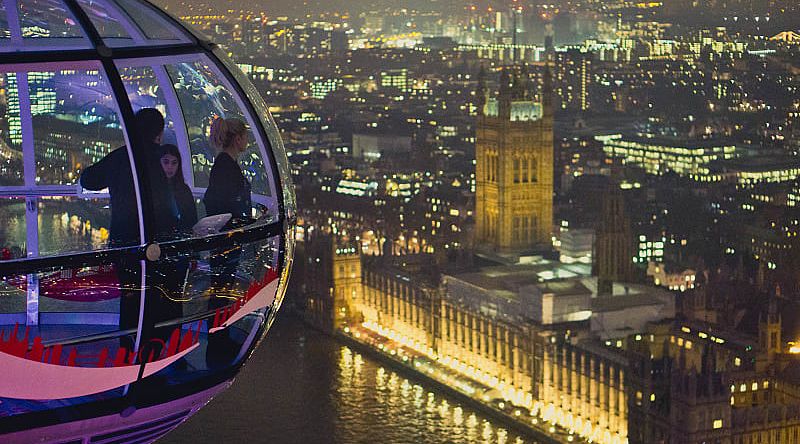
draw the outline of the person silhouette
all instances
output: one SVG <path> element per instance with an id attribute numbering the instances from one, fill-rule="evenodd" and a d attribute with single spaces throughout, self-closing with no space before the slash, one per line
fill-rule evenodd
<path id="1" fill-rule="evenodd" d="M 127 147 L 123 146 L 114 150 L 96 163 L 88 167 L 80 174 L 80 185 L 85 189 L 97 191 L 107 188 L 110 196 L 111 218 L 109 246 L 116 247 L 136 245 L 149 240 L 140 238 L 138 209 L 135 183 Z M 153 234 L 158 238 L 173 232 L 177 224 L 177 205 L 160 164 L 161 143 L 164 130 L 164 116 L 155 108 L 144 108 L 137 112 L 130 133 L 140 135 L 141 146 L 134 145 L 134 149 L 141 149 L 145 165 L 136 165 L 141 169 L 151 191 L 150 200 L 153 204 L 154 218 Z M 138 329 L 142 281 L 140 260 L 124 256 L 115 262 L 120 292 L 119 330 L 129 332 Z M 150 303 L 144 315 L 143 337 L 149 336 L 149 326 L 160 304 Z M 120 338 L 121 345 L 130 351 L 134 349 L 134 336 L 129 333 Z"/>
<path id="2" fill-rule="evenodd" d="M 213 121 L 210 131 L 210 144 L 220 152 L 216 157 L 209 176 L 209 184 L 203 199 L 208 216 L 229 213 L 233 216 L 229 225 L 235 225 L 244 223 L 251 218 L 251 185 L 243 173 L 238 161 L 239 156 L 246 150 L 248 143 L 247 129 L 244 123 L 237 119 L 220 117 Z"/>
<path id="3" fill-rule="evenodd" d="M 99 191 L 107 188 L 110 195 L 111 217 L 109 240 L 109 246 L 124 246 L 133 245 L 146 241 L 139 236 L 138 215 L 134 179 L 127 148 L 123 146 L 114 150 L 96 163 L 86 168 L 80 175 L 80 185 L 87 190 Z M 135 114 L 134 129 L 141 137 L 143 144 L 141 148 L 146 165 L 141 165 L 147 179 L 155 212 L 153 232 L 158 235 L 170 231 L 177 223 L 177 216 L 171 209 L 174 198 L 166 185 L 167 180 L 159 164 L 160 146 L 164 130 L 164 116 L 155 108 L 143 108 Z"/>
<path id="4" fill-rule="evenodd" d="M 189 258 L 178 256 L 171 257 L 159 264 L 152 265 L 159 273 L 153 273 L 150 284 L 164 290 L 157 293 L 160 306 L 157 316 L 157 321 L 172 321 L 182 317 L 183 313 L 183 299 L 190 268 Z M 161 146 L 160 164 L 174 197 L 178 215 L 173 236 L 178 237 L 191 234 L 192 228 L 197 222 L 197 210 L 191 189 L 185 182 L 183 174 L 181 155 L 177 146 L 170 144 Z M 163 336 L 171 332 L 171 327 L 161 332 Z"/>
<path id="5" fill-rule="evenodd" d="M 241 120 L 229 118 L 217 118 L 212 124 L 210 131 L 210 144 L 220 151 L 216 158 L 210 173 L 209 184 L 204 197 L 207 216 L 230 213 L 232 217 L 224 228 L 230 229 L 247 224 L 251 219 L 251 185 L 243 173 L 237 159 L 246 150 L 248 142 L 246 126 Z M 225 290 L 231 290 L 235 283 L 235 274 L 241 255 L 241 247 L 237 247 L 213 252 L 210 264 L 214 273 L 212 287 Z"/>
<path id="6" fill-rule="evenodd" d="M 213 121 L 210 131 L 210 144 L 219 151 L 210 173 L 208 187 L 204 196 L 204 202 L 208 216 L 230 213 L 232 217 L 224 228 L 231 229 L 251 222 L 251 186 L 241 169 L 237 158 L 246 150 L 248 143 L 248 136 L 245 124 L 241 120 L 221 117 Z M 210 294 L 209 309 L 213 310 L 230 303 L 231 298 L 243 296 L 243 291 L 237 289 L 237 279 L 236 274 L 242 255 L 242 246 L 238 246 L 213 251 L 209 262 L 211 267 Z M 238 348 L 230 333 L 230 328 L 209 335 L 205 361 L 209 367 L 227 364 L 233 359 Z"/>
<path id="7" fill-rule="evenodd" d="M 167 183 L 171 190 L 176 202 L 178 218 L 176 228 L 179 233 L 184 233 L 191 230 L 198 220 L 196 207 L 194 198 L 191 190 L 185 181 L 182 168 L 182 160 L 180 152 L 177 146 L 170 144 L 166 144 L 161 147 L 161 151 L 160 164 L 165 175 Z"/>

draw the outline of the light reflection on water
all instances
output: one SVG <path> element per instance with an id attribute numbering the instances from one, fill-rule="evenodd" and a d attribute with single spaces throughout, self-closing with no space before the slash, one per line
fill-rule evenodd
<path id="1" fill-rule="evenodd" d="M 187 442 L 204 443 L 244 442 L 297 443 L 404 443 L 415 444 L 464 443 L 531 444 L 536 441 L 521 437 L 457 401 L 405 377 L 369 357 L 353 351 L 330 338 L 308 328 L 287 312 L 281 314 L 265 340 L 245 367 L 234 385 L 159 443 L 175 444 Z"/>
<path id="2" fill-rule="evenodd" d="M 336 344 L 339 349 L 337 388 L 334 397 L 342 412 L 350 412 L 342 417 L 338 425 L 343 435 L 342 442 L 356 442 L 361 430 L 373 429 L 383 442 L 448 443 L 469 443 L 480 442 L 504 444 L 522 444 L 528 441 L 461 405 L 457 401 L 422 386 L 368 358 L 346 347 Z"/>
<path id="3" fill-rule="evenodd" d="M 101 199 L 80 199 L 73 197 L 50 197 L 38 199 L 38 219 L 39 255 L 46 255 L 60 253 L 90 251 L 105 247 L 108 240 L 108 228 L 110 221 L 110 211 L 107 207 L 107 202 Z M 26 205 L 24 199 L 10 198 L 2 198 L 0 204 L 0 248 L 14 249 L 13 258 L 23 257 L 27 250 Z"/>

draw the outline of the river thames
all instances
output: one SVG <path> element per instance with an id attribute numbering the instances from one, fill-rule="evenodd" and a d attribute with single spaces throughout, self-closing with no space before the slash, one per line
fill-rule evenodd
<path id="1" fill-rule="evenodd" d="M 399 374 L 374 359 L 355 352 L 331 338 L 305 325 L 287 311 L 282 313 L 264 341 L 246 365 L 230 390 L 223 393 L 184 424 L 160 441 L 164 443 L 219 443 L 224 442 L 273 443 L 474 443 L 479 442 L 509 444 L 536 443 L 532 439 L 521 436 L 453 399 Z"/>

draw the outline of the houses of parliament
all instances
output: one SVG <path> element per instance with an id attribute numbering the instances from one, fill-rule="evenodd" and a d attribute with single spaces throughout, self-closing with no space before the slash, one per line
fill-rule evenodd
<path id="1" fill-rule="evenodd" d="M 699 444 L 800 443 L 800 366 L 781 339 L 781 317 L 774 298 L 758 319 L 758 338 L 730 330 L 710 315 L 705 283 L 701 281 L 679 303 L 674 292 L 630 280 L 631 242 L 624 205 L 615 191 L 604 208 L 606 220 L 598 226 L 594 267 L 563 263 L 540 253 L 550 248 L 553 222 L 553 116 L 546 80 L 540 100 L 535 103 L 525 68 L 511 67 L 497 71 L 497 95 L 488 92 L 486 75 L 481 75 L 477 91 L 476 166 L 474 251 L 482 260 L 469 263 L 444 263 L 433 254 L 363 255 L 358 236 L 317 225 L 298 245 L 299 306 L 308 322 L 328 332 L 362 331 L 381 336 L 471 382 L 485 402 L 501 402 L 524 411 L 526 420 L 533 418 L 578 436 L 586 441 L 607 444 Z M 491 262 L 492 256 L 518 259 Z"/>
<path id="2" fill-rule="evenodd" d="M 475 203 L 476 243 L 498 252 L 546 249 L 551 245 L 551 228 L 553 217 L 553 114 L 550 94 L 544 94 L 541 103 L 532 102 L 527 70 L 523 68 L 502 70 L 497 97 L 488 98 L 483 72 L 479 81 L 478 98 L 478 114 L 476 132 L 476 192 Z M 549 91 L 549 70 L 546 70 L 543 91 Z"/>

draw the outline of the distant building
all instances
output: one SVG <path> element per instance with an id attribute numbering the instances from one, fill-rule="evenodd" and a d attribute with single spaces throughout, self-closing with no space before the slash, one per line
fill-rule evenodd
<path id="1" fill-rule="evenodd" d="M 591 264 L 593 259 L 593 253 L 595 242 L 595 230 L 586 228 L 581 229 L 577 228 L 572 228 L 564 229 L 563 227 L 559 239 L 560 244 L 558 248 L 561 262 L 568 263 L 573 263 L 577 262 Z"/>
<path id="2" fill-rule="evenodd" d="M 712 161 L 733 159 L 736 152 L 736 146 L 731 144 L 718 141 L 690 140 L 642 135 L 617 135 L 597 136 L 596 139 L 604 144 L 604 150 L 607 156 L 622 159 L 624 164 L 635 165 L 645 170 L 648 174 L 661 175 L 670 172 L 702 182 L 714 182 L 720 179 L 712 174 L 711 165 Z"/>
<path id="3" fill-rule="evenodd" d="M 367 134 L 361 133 L 353 134 L 352 153 L 353 157 L 361 159 L 376 160 L 387 154 L 399 154 L 410 153 L 412 148 L 412 138 L 408 136 L 402 136 L 398 135 L 381 133 L 371 133 Z"/>
<path id="4" fill-rule="evenodd" d="M 566 52 L 557 54 L 558 59 L 556 74 L 556 93 L 560 100 L 560 107 L 563 109 L 584 112 L 589 111 L 591 105 L 590 92 L 590 88 L 592 81 L 592 67 L 593 55 L 579 50 L 570 50 Z"/>
<path id="5" fill-rule="evenodd" d="M 652 278 L 654 285 L 661 286 L 673 291 L 686 291 L 694 288 L 696 279 L 696 271 L 691 269 L 679 269 L 673 270 L 665 264 L 649 261 L 647 269 L 647 276 Z"/>
<path id="6" fill-rule="evenodd" d="M 486 249 L 501 252 L 550 248 L 553 218 L 553 124 L 550 83 L 546 81 L 543 103 L 534 103 L 529 96 L 526 72 L 510 74 L 510 69 L 504 69 L 501 75 L 498 99 L 483 100 L 480 106 L 484 109 L 479 113 L 476 131 L 476 243 Z M 485 97 L 486 91 L 482 80 L 477 94 Z"/>
<path id="7" fill-rule="evenodd" d="M 634 277 L 633 261 L 634 253 L 630 219 L 626 212 L 624 196 L 618 186 L 611 186 L 603 196 L 602 217 L 597 234 L 595 262 L 597 270 L 599 294 L 610 294 L 613 282 L 632 282 Z"/>
<path id="8" fill-rule="evenodd" d="M 408 92 L 410 84 L 408 69 L 406 68 L 402 68 L 398 69 L 392 69 L 381 71 L 380 76 L 380 86 L 384 89 L 392 89 L 404 92 Z"/>

